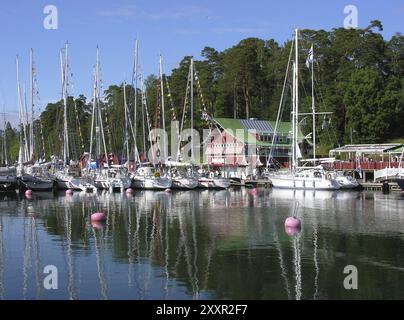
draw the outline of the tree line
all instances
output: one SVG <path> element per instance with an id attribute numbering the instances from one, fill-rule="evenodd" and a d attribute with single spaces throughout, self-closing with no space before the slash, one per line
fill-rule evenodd
<path id="1" fill-rule="evenodd" d="M 305 29 L 300 31 L 302 49 L 300 53 L 300 99 L 302 112 L 311 112 L 311 72 L 305 65 L 308 51 L 313 44 L 314 51 L 314 75 L 316 110 L 329 111 L 332 115 L 318 118 L 316 125 L 318 143 L 323 150 L 349 143 L 379 143 L 404 138 L 404 133 L 401 126 L 404 120 L 404 35 L 397 33 L 389 39 L 384 39 L 381 33 L 383 27 L 381 21 L 373 20 L 367 28 L 359 29 L 334 28 L 330 31 Z M 208 125 L 201 115 L 203 110 L 213 117 L 276 119 L 290 51 L 293 41 L 292 37 L 282 45 L 273 39 L 267 40 L 252 38 L 244 39 L 234 46 L 223 51 L 219 51 L 211 47 L 205 47 L 201 52 L 201 59 L 195 59 L 196 80 L 194 94 L 194 127 L 201 129 Z M 107 149 L 121 156 L 125 132 L 123 87 L 123 83 L 109 86 L 104 92 L 102 106 Z M 35 123 L 37 153 L 49 159 L 52 154 L 60 155 L 62 151 L 63 131 L 63 100 L 48 104 Z M 186 56 L 172 72 L 164 77 L 165 118 L 167 130 L 173 117 L 181 121 L 185 103 L 187 112 L 185 125 L 189 125 L 189 98 L 185 97 L 191 56 Z M 91 98 L 81 96 L 68 98 L 68 117 L 72 158 L 78 158 L 81 153 L 89 150 L 92 102 Z M 145 93 L 151 126 L 161 126 L 161 112 L 160 81 L 157 75 L 149 75 L 145 80 Z M 7 139 L 7 157 L 13 161 L 18 158 L 19 129 L 7 124 L 5 131 L 1 132 Z M 137 88 L 137 145 L 142 145 L 141 91 Z M 131 119 L 134 119 L 134 84 L 127 84 L 125 88 Z M 311 116 L 301 122 L 303 134 L 312 132 Z M 291 98 L 287 96 L 282 121 L 289 121 Z"/>

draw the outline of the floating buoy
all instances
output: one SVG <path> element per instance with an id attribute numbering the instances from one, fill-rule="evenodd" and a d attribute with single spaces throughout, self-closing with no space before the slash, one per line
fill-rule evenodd
<path id="1" fill-rule="evenodd" d="M 105 214 L 105 213 L 100 212 L 96 212 L 91 215 L 91 221 L 94 222 L 98 222 L 105 221 L 107 218 Z"/>
<path id="2" fill-rule="evenodd" d="M 127 188 L 129 189 L 126 189 L 125 193 L 126 191 L 126 194 L 133 194 L 134 190 L 131 188 Z"/>
<path id="3" fill-rule="evenodd" d="M 301 228 L 299 227 L 285 227 L 285 232 L 290 236 L 296 236 L 299 232 L 300 234 Z"/>
<path id="4" fill-rule="evenodd" d="M 166 191 L 164 192 L 170 193 L 173 191 L 169 188 L 168 188 L 164 190 Z"/>
<path id="5" fill-rule="evenodd" d="M 92 221 L 91 224 L 92 227 L 96 229 L 101 229 L 105 226 L 105 222 L 101 221 Z"/>
<path id="6" fill-rule="evenodd" d="M 65 191 L 65 194 L 68 195 L 73 195 L 73 190 L 71 189 L 69 189 Z"/>
<path id="7" fill-rule="evenodd" d="M 32 190 L 29 189 L 25 191 L 25 195 L 28 199 L 29 198 L 31 197 L 33 193 Z"/>
<path id="8" fill-rule="evenodd" d="M 288 217 L 285 221 L 284 225 L 288 228 L 300 228 L 301 224 L 301 220 L 295 217 Z"/>

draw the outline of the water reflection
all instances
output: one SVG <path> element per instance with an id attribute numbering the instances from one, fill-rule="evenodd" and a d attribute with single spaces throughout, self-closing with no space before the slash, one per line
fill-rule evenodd
<path id="1" fill-rule="evenodd" d="M 404 199 L 400 194 L 383 195 L 379 193 L 260 190 L 256 196 L 247 189 L 218 191 L 166 192 L 138 191 L 131 195 L 103 193 L 95 194 L 75 193 L 71 196 L 47 194 L 28 199 L 17 197 L 9 197 L 0 199 L 0 299 L 7 299 L 112 299 L 116 298 L 129 299 L 278 299 L 367 298 L 404 298 L 404 256 L 402 250 L 404 219 L 403 213 Z M 353 294 L 343 289 L 343 268 L 348 264 L 353 264 L 360 268 L 362 288 Z M 43 289 L 43 267 L 49 264 L 57 265 L 59 273 L 59 290 L 51 291 Z M 302 223 L 302 231 L 293 237 L 286 234 L 283 225 L 285 218 L 292 215 L 297 202 Z M 107 220 L 104 224 L 90 222 L 90 214 L 98 211 L 107 213 Z"/>
<path id="2" fill-rule="evenodd" d="M 4 291 L 3 284 L 4 280 L 3 275 L 3 269 L 4 261 L 3 254 L 4 256 L 3 241 L 3 219 L 1 215 L 0 218 L 0 299 L 3 300 L 4 298 Z"/>

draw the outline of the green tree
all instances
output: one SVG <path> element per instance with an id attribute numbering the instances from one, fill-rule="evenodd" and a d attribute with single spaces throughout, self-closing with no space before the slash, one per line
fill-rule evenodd
<path id="1" fill-rule="evenodd" d="M 370 68 L 365 68 L 354 71 L 345 89 L 345 93 L 343 98 L 344 102 L 347 107 L 348 127 L 353 129 L 357 134 L 354 142 L 371 143 L 381 142 L 390 137 L 391 129 L 390 121 L 397 111 L 395 107 L 398 102 L 398 94 L 385 85 L 383 78 L 378 72 Z"/>

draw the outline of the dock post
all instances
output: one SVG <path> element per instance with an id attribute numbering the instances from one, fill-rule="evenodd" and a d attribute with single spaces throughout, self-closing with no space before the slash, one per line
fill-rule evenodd
<path id="1" fill-rule="evenodd" d="M 382 190 L 383 194 L 388 194 L 390 191 L 390 186 L 388 182 L 386 181 L 384 181 L 382 186 Z"/>

